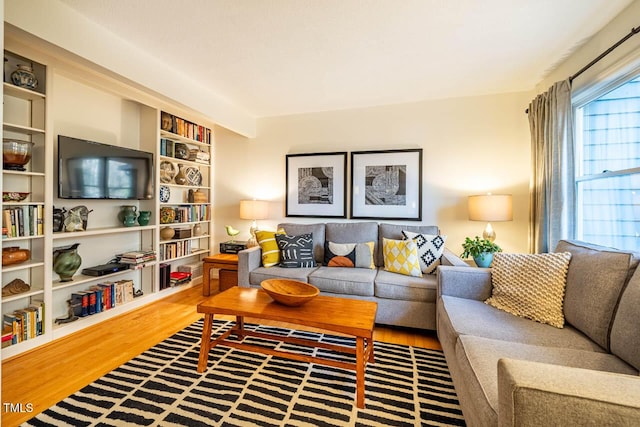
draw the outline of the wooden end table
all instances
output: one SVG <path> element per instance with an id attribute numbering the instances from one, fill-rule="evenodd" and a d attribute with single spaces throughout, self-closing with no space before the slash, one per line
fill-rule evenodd
<path id="1" fill-rule="evenodd" d="M 217 345 L 221 345 L 311 363 L 321 364 L 344 369 L 354 370 L 356 374 L 356 403 L 359 408 L 365 408 L 365 370 L 367 362 L 374 363 L 373 329 L 378 303 L 368 301 L 324 296 L 320 295 L 300 307 L 290 307 L 276 303 L 262 289 L 234 287 L 211 297 L 198 304 L 197 311 L 205 314 L 197 372 L 201 373 L 206 370 L 210 350 Z M 254 318 L 279 321 L 317 328 L 350 336 L 355 337 L 355 347 L 321 342 L 246 330 L 243 325 L 245 316 Z M 355 362 L 348 362 L 263 347 L 226 339 L 233 333 L 241 340 L 245 336 L 253 336 L 311 347 L 323 348 L 345 353 L 355 355 Z M 211 340 L 213 319 L 215 314 L 236 316 L 236 325 L 216 338 Z"/>
<path id="2" fill-rule="evenodd" d="M 223 291 L 230 288 L 238 285 L 238 254 L 221 254 L 223 253 L 203 258 L 203 296 L 209 296 L 211 292 L 210 287 L 210 272 L 211 268 L 219 268 L 219 291 Z"/>

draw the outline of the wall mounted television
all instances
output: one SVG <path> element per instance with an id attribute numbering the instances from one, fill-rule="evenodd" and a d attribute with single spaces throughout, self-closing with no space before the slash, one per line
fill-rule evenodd
<path id="1" fill-rule="evenodd" d="M 153 154 L 148 152 L 60 135 L 58 139 L 58 197 L 62 199 L 100 199 L 139 200 L 152 199 L 154 195 L 154 169 Z"/>

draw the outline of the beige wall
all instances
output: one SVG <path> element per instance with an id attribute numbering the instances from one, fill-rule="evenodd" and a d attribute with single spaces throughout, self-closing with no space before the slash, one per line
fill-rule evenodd
<path id="1" fill-rule="evenodd" d="M 259 119 L 256 138 L 248 139 L 220 128 L 216 130 L 215 244 L 228 239 L 223 225 L 230 224 L 243 231 L 240 237 L 247 238 L 250 222 L 238 219 L 239 199 L 256 198 L 270 201 L 270 219 L 259 222 L 262 228 L 274 228 L 278 222 L 284 221 L 285 179 L 285 154 L 300 153 L 415 148 L 423 148 L 423 224 L 437 224 L 448 237 L 447 246 L 459 254 L 465 236 L 481 234 L 485 224 L 467 221 L 467 195 L 489 192 L 514 194 L 514 221 L 494 224 L 498 236 L 497 241 L 507 252 L 527 252 L 529 165 L 529 136 L 528 121 L 524 111 L 534 93 L 512 93 L 498 95 L 438 100 L 390 106 Z M 335 221 L 326 218 L 291 218 L 295 221 L 314 222 Z"/>

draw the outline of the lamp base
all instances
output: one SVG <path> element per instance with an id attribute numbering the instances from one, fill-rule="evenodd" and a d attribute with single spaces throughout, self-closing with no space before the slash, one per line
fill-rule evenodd
<path id="1" fill-rule="evenodd" d="M 496 237 L 496 234 L 492 227 L 490 223 L 487 223 L 487 225 L 483 233 L 483 238 L 493 243 Z"/>
<path id="2" fill-rule="evenodd" d="M 254 220 L 250 229 L 250 233 L 251 237 L 247 240 L 247 248 L 258 246 L 258 244 L 256 236 L 256 231 L 258 231 L 257 225 L 255 220 Z"/>

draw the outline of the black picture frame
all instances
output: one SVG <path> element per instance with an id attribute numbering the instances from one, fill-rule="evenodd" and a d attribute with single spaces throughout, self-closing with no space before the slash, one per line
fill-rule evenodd
<path id="1" fill-rule="evenodd" d="M 350 217 L 354 219 L 377 219 L 422 221 L 422 149 L 403 149 L 395 150 L 361 151 L 351 152 L 351 196 Z"/>
<path id="2" fill-rule="evenodd" d="M 286 154 L 286 217 L 321 217 L 346 218 L 347 188 L 347 152 L 330 152 L 326 153 Z"/>

